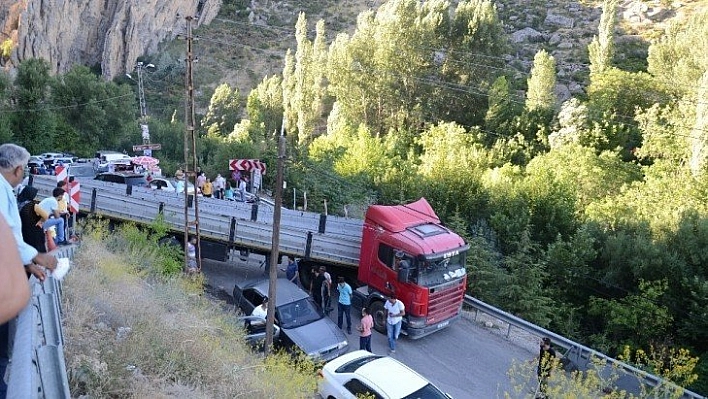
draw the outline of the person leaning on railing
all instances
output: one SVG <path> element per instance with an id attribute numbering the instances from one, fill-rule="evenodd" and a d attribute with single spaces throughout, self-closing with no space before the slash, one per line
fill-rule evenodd
<path id="1" fill-rule="evenodd" d="M 0 325 L 13 318 L 25 307 L 28 302 L 30 294 L 29 286 L 16 243 L 12 233 L 4 217 L 0 215 Z"/>

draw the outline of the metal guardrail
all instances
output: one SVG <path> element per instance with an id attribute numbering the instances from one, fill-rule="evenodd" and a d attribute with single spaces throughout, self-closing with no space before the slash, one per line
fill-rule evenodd
<path id="1" fill-rule="evenodd" d="M 42 283 L 33 276 L 30 279 L 32 295 L 29 303 L 17 317 L 9 323 L 12 355 L 8 367 L 9 373 L 7 399 L 45 398 L 50 399 L 70 399 L 70 393 L 63 350 L 64 342 L 61 319 L 61 282 L 49 275 Z M 56 258 L 73 258 L 75 246 L 59 248 L 55 253 Z"/>
<path id="2" fill-rule="evenodd" d="M 477 313 L 481 312 L 508 324 L 507 337 L 508 338 L 512 328 L 517 328 L 540 338 L 545 337 L 551 338 L 555 346 L 562 348 L 565 352 L 564 356 L 575 363 L 581 371 L 587 370 L 590 366 L 593 359 L 598 359 L 606 362 L 605 368 L 601 372 L 605 377 L 610 375 L 615 370 L 623 371 L 615 383 L 617 387 L 636 394 L 640 392 L 641 384 L 655 389 L 664 386 L 674 389 L 683 389 L 682 399 L 706 399 L 706 397 L 676 385 L 659 377 L 608 356 L 522 319 L 509 313 L 494 307 L 466 294 L 464 304 L 474 309 Z"/>

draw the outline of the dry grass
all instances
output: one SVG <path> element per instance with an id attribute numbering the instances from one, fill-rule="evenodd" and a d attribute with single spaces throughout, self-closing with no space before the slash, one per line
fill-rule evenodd
<path id="1" fill-rule="evenodd" d="M 93 398 L 164 398 L 173 397 L 206 398 L 312 398 L 316 383 L 313 363 L 306 361 L 295 361 L 289 356 L 275 356 L 265 361 L 244 343 L 242 330 L 233 324 L 233 315 L 226 314 L 216 305 L 203 298 L 200 281 L 186 279 L 180 276 L 168 278 L 146 274 L 133 260 L 135 255 L 145 256 L 146 251 L 125 248 L 121 251 L 111 252 L 106 244 L 106 233 L 84 234 L 84 241 L 75 259 L 74 267 L 65 280 L 64 289 L 65 353 L 72 397 L 87 395 Z"/>

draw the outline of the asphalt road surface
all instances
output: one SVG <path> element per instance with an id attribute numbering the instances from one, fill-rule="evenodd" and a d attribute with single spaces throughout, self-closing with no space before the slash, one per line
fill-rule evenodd
<path id="1" fill-rule="evenodd" d="M 445 329 L 418 340 L 408 340 L 403 334 L 399 339 L 396 352 L 393 356 L 421 374 L 456 399 L 503 398 L 505 392 L 513 393 L 507 373 L 514 359 L 521 361 L 533 359 L 534 355 L 527 345 L 519 345 L 498 334 L 494 334 L 470 319 L 464 318 Z M 203 260 L 203 271 L 208 281 L 210 294 L 218 299 L 233 303 L 231 296 L 235 282 L 263 276 L 266 269 L 262 266 L 263 256 L 253 255 L 244 262 L 236 256 L 234 261 L 226 262 Z M 372 338 L 372 348 L 374 353 L 387 354 L 387 340 L 385 335 L 374 332 Z M 352 335 L 348 335 L 350 347 L 354 350 L 359 349 L 359 340 L 355 327 Z M 354 327 L 359 323 L 360 313 L 352 311 L 352 322 Z M 330 317 L 336 322 L 337 314 L 335 297 Z M 278 268 L 278 277 L 285 277 L 280 269 L 286 266 L 281 264 Z"/>

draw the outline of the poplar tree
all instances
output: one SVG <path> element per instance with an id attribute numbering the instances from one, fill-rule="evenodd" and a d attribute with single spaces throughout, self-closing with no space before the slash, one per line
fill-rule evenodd
<path id="1" fill-rule="evenodd" d="M 544 50 L 540 50 L 534 57 L 534 64 L 532 68 L 530 76 L 527 81 L 528 87 L 525 105 L 525 109 L 530 112 L 551 110 L 555 107 L 557 99 L 554 90 L 556 82 L 556 66 L 554 58 Z"/>
<path id="2" fill-rule="evenodd" d="M 696 116 L 694 125 L 691 134 L 691 154 L 689 164 L 692 175 L 696 178 L 704 174 L 708 158 L 708 71 L 706 71 L 699 83 L 699 87 L 696 105 Z"/>
<path id="3" fill-rule="evenodd" d="M 614 29 L 616 21 L 616 16 L 617 0 L 604 0 L 602 10 L 603 10 L 598 28 L 598 35 L 594 37 L 588 47 L 590 62 L 590 70 L 591 74 L 600 73 L 605 71 L 611 66 L 614 55 Z"/>

